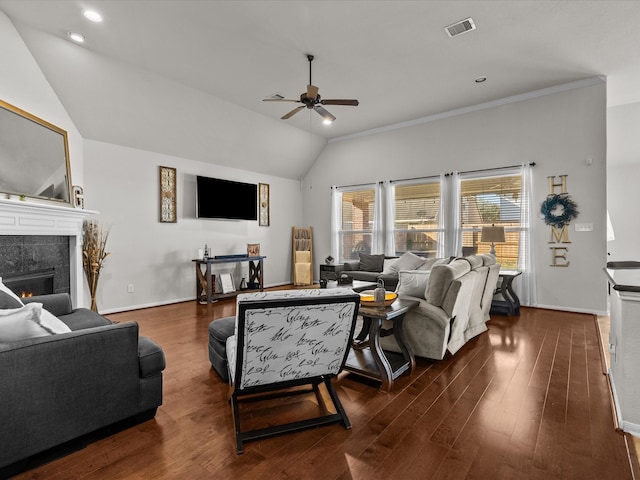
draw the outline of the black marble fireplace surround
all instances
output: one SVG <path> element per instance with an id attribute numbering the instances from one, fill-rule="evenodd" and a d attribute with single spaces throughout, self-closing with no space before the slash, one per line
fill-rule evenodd
<path id="1" fill-rule="evenodd" d="M 16 294 L 20 295 L 23 291 L 35 294 L 56 293 L 70 293 L 70 260 L 69 237 L 65 236 L 33 235 L 0 235 L 0 276 L 5 284 L 10 288 L 15 291 L 11 283 L 13 278 L 18 290 Z"/>

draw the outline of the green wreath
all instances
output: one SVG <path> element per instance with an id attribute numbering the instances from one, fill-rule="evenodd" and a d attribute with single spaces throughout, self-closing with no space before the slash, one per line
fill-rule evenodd
<path id="1" fill-rule="evenodd" d="M 546 200 L 542 203 L 540 210 L 546 224 L 559 228 L 562 228 L 572 220 L 578 216 L 577 204 L 573 200 L 571 197 L 566 194 L 556 194 L 552 195 L 549 195 Z"/>

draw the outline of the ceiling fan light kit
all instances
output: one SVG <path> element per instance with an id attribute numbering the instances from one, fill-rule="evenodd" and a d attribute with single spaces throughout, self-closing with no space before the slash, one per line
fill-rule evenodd
<path id="1" fill-rule="evenodd" d="M 309 62 L 309 83 L 305 92 L 301 94 L 299 100 L 281 98 L 280 95 L 269 98 L 263 99 L 263 101 L 276 102 L 288 102 L 301 103 L 302 105 L 298 106 L 281 117 L 284 120 L 288 119 L 300 111 L 305 108 L 312 109 L 318 113 L 323 119 L 323 123 L 327 125 L 333 123 L 337 118 L 324 108 L 323 105 L 359 106 L 358 100 L 352 99 L 322 99 L 319 93 L 319 88 L 312 83 L 312 63 L 314 56 L 308 53 L 307 58 Z"/>

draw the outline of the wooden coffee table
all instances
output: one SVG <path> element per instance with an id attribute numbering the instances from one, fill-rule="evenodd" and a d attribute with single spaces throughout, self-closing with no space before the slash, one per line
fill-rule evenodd
<path id="1" fill-rule="evenodd" d="M 415 367 L 415 358 L 409 347 L 404 334 L 403 319 L 406 312 L 418 305 L 418 301 L 398 298 L 390 307 L 371 307 L 361 306 L 359 312 L 363 319 L 363 325 L 361 331 L 355 338 L 345 365 L 345 370 L 369 378 L 382 381 L 380 389 L 388 393 L 393 386 L 395 380 L 406 371 L 412 373 Z M 400 353 L 383 350 L 380 345 L 380 337 L 395 334 L 396 340 L 402 352 Z M 382 329 L 384 319 L 393 323 L 392 329 Z"/>

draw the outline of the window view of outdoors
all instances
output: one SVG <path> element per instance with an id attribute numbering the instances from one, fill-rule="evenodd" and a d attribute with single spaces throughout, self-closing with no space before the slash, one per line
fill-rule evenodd
<path id="1" fill-rule="evenodd" d="M 438 229 L 440 209 L 440 183 L 438 179 L 436 182 L 408 185 L 395 186 L 395 217 L 394 228 L 396 255 L 400 256 L 406 252 L 411 252 L 421 256 L 430 257 L 436 256 L 438 243 L 442 241 L 442 231 Z"/>
<path id="2" fill-rule="evenodd" d="M 482 225 L 490 225 L 503 226 L 505 230 L 505 243 L 495 243 L 497 261 L 501 264 L 503 269 L 517 269 L 519 245 L 522 180 L 520 175 L 509 176 L 462 180 L 461 185 L 460 207 L 462 232 L 462 255 L 468 255 L 476 253 L 489 253 L 491 245 L 487 243 L 480 243 Z"/>
<path id="3" fill-rule="evenodd" d="M 364 190 L 343 192 L 341 209 L 342 211 L 342 222 L 340 236 L 341 257 L 345 260 L 358 260 L 360 252 L 367 253 L 371 253 L 375 200 L 375 190 L 373 188 Z"/>

